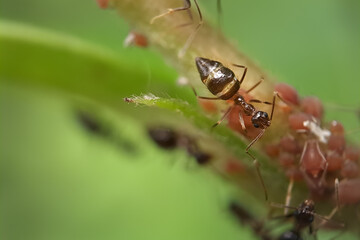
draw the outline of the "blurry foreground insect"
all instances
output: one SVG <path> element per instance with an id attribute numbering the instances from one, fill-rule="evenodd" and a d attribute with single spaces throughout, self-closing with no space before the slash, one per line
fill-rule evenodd
<path id="1" fill-rule="evenodd" d="M 170 8 L 165 12 L 152 18 L 150 22 L 153 25 L 154 21 L 167 15 L 171 14 L 175 12 L 186 11 L 188 11 L 191 21 L 191 23 L 186 23 L 179 26 L 180 27 L 188 26 L 188 25 L 192 24 L 193 20 L 192 15 L 190 10 L 191 6 L 191 1 L 189 0 L 183 0 L 184 4 L 182 7 L 174 8 Z M 199 22 L 192 33 L 191 34 L 187 39 L 182 49 L 179 50 L 178 55 L 179 58 L 183 57 L 194 39 L 196 35 L 203 23 L 203 20 L 201 11 L 197 2 L 197 0 L 194 0 L 199 16 Z M 217 6 L 219 18 L 218 20 L 220 23 L 221 9 L 221 4 L 220 0 L 217 0 Z"/>
<path id="2" fill-rule="evenodd" d="M 90 111 L 80 110 L 75 110 L 75 116 L 76 120 L 84 130 L 85 130 L 90 134 L 94 136 L 99 137 L 121 148 L 125 152 L 133 154 L 137 153 L 137 148 L 134 143 L 124 136 L 120 134 L 113 128 L 109 122 L 104 122 L 104 119 L 99 118 L 99 116 L 95 114 Z"/>
<path id="3" fill-rule="evenodd" d="M 228 207 L 231 214 L 238 220 L 240 224 L 245 225 L 249 225 L 252 229 L 254 233 L 262 239 L 265 240 L 270 240 L 272 239 L 268 232 L 264 227 L 263 223 L 254 218 L 248 211 L 248 210 L 244 208 L 239 204 L 237 202 L 231 201 Z"/>
<path id="4" fill-rule="evenodd" d="M 154 128 L 149 128 L 148 133 L 152 140 L 159 146 L 165 149 L 173 149 L 177 147 L 186 149 L 189 155 L 195 158 L 196 162 L 200 165 L 205 165 L 210 162 L 212 156 L 204 151 L 200 150 L 195 141 L 195 140 L 188 136 L 180 133 L 178 133 L 173 130 L 169 128 L 163 127 L 158 127 Z"/>
<path id="5" fill-rule="evenodd" d="M 266 112 L 257 110 L 254 106 L 246 101 L 238 92 L 247 72 L 247 67 L 240 65 L 233 64 L 234 66 L 245 69 L 239 81 L 233 71 L 228 68 L 223 66 L 220 62 L 204 58 L 198 57 L 195 60 L 196 64 L 201 80 L 212 94 L 217 97 L 204 97 L 198 96 L 194 88 L 193 89 L 194 93 L 199 99 L 216 100 L 233 100 L 233 105 L 228 108 L 228 109 L 219 121 L 212 126 L 215 127 L 221 123 L 235 106 L 239 106 L 242 110 L 239 114 L 239 121 L 244 131 L 246 131 L 245 122 L 244 124 L 243 114 L 247 116 L 251 116 L 252 125 L 256 128 L 261 129 L 259 133 L 250 143 L 245 150 L 248 155 L 252 158 L 264 190 L 266 200 L 268 197 L 264 182 L 259 169 L 259 164 L 257 160 L 249 151 L 252 145 L 262 137 L 266 130 L 271 124 L 275 106 L 276 96 L 280 97 L 275 91 L 274 94 L 272 103 L 255 99 L 250 100 L 250 102 L 261 103 L 272 105 L 272 108 L 270 118 Z M 262 81 L 262 79 L 246 92 L 248 93 L 256 88 Z"/>

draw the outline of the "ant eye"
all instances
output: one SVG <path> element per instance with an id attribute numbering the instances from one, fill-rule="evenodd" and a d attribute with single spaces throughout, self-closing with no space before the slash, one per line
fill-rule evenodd
<path id="1" fill-rule="evenodd" d="M 268 115 L 265 111 L 263 115 L 265 118 L 268 118 Z"/>
<path id="2" fill-rule="evenodd" d="M 254 123 L 253 125 L 255 128 L 259 128 L 260 126 L 258 124 Z"/>

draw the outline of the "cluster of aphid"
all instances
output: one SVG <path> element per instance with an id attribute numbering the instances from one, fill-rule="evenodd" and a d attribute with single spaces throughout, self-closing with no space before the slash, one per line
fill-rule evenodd
<path id="1" fill-rule="evenodd" d="M 341 180 L 338 189 L 339 204 L 353 204 L 360 201 L 360 184 L 359 171 L 360 149 L 347 143 L 345 137 L 345 133 L 343 125 L 339 122 L 333 121 L 329 124 L 323 123 L 323 106 L 319 99 L 315 97 L 308 97 L 300 99 L 295 89 L 285 84 L 278 84 L 274 87 L 279 94 L 286 101 L 287 105 L 279 108 L 288 119 L 287 123 L 291 131 L 280 138 L 277 143 L 267 145 L 266 150 L 267 154 L 278 162 L 283 168 L 286 174 L 290 179 L 297 180 L 304 180 L 309 188 L 313 198 L 327 197 L 331 194 L 337 194 L 334 188 L 334 183 L 335 179 Z"/>
<path id="2" fill-rule="evenodd" d="M 334 121 L 329 124 L 323 123 L 323 105 L 317 97 L 308 97 L 300 99 L 295 89 L 285 84 L 277 84 L 273 92 L 273 98 L 271 102 L 256 99 L 251 92 L 260 85 L 263 79 L 247 90 L 240 89 L 241 85 L 245 79 L 248 70 L 246 66 L 235 64 L 233 66 L 244 70 L 239 80 L 230 68 L 224 66 L 221 62 L 201 57 L 196 57 L 195 61 L 201 80 L 207 88 L 215 97 L 199 97 L 193 87 L 194 92 L 205 108 L 210 107 L 205 102 L 215 100 L 223 100 L 229 106 L 222 118 L 212 126 L 215 127 L 227 118 L 229 127 L 239 132 L 251 140 L 245 151 L 252 158 L 262 185 L 267 201 L 268 195 L 260 170 L 260 165 L 255 157 L 248 150 L 262 137 L 271 124 L 275 109 L 282 112 L 283 117 L 287 117 L 286 128 L 291 130 L 282 136 L 278 136 L 277 142 L 268 143 L 264 144 L 266 153 L 283 169 L 290 182 L 285 204 L 273 204 L 274 206 L 294 210 L 290 213 L 286 213 L 283 218 L 294 218 L 294 225 L 292 229 L 281 234 L 277 239 L 288 240 L 302 239 L 301 234 L 303 229 L 308 227 L 311 235 L 314 231 L 312 225 L 315 216 L 327 222 L 339 209 L 340 205 L 360 203 L 360 179 L 359 175 L 360 149 L 350 145 L 346 142 L 344 128 L 340 122 Z M 158 146 L 167 149 L 181 148 L 186 150 L 189 155 L 193 157 L 199 165 L 207 165 L 213 157 L 199 148 L 195 139 L 189 136 L 167 128 L 149 128 L 149 134 Z M 333 196 L 337 203 L 332 213 L 326 218 L 315 213 L 313 200 L 306 199 L 297 207 L 289 207 L 292 186 L 294 181 L 303 181 L 307 185 L 312 199 L 326 198 Z M 229 210 L 241 223 L 250 225 L 254 232 L 263 239 L 274 239 L 262 223 L 254 218 L 237 203 L 233 202 L 229 205 Z M 196 0 L 194 0 L 200 20 L 180 51 L 179 57 L 184 55 L 203 23 L 201 12 Z M 125 45 L 147 46 L 147 39 L 141 34 L 131 32 L 125 41 Z M 192 21 L 190 9 L 191 5 L 190 0 L 184 0 L 184 7 L 173 8 L 151 19 L 151 23 L 160 18 L 178 11 L 187 11 Z M 270 114 L 255 107 L 253 103 L 271 105 L 271 110 Z M 101 6 L 105 7 L 106 0 L 98 0 Z M 218 10 L 220 13 L 220 1 L 218 0 Z M 276 101 L 277 97 L 281 101 Z"/>

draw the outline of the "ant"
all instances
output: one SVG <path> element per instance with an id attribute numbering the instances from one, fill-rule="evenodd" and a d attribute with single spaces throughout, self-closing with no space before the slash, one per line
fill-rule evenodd
<path id="1" fill-rule="evenodd" d="M 315 235 L 317 230 L 324 225 L 325 222 L 331 221 L 332 216 L 335 214 L 339 207 L 335 207 L 331 213 L 326 217 L 320 215 L 315 212 L 315 205 L 314 200 L 306 199 L 297 207 L 293 207 L 285 205 L 272 203 L 271 205 L 275 207 L 294 209 L 288 214 L 279 217 L 282 218 L 288 219 L 293 218 L 294 220 L 294 224 L 293 228 L 289 231 L 284 232 L 279 238 L 279 240 L 298 240 L 302 239 L 301 237 L 301 233 L 303 229 L 308 228 L 310 235 Z M 322 221 L 316 229 L 314 229 L 313 224 L 315 217 L 320 218 Z"/>
<path id="2" fill-rule="evenodd" d="M 309 199 L 304 200 L 298 207 L 293 207 L 289 206 L 291 199 L 291 194 L 293 186 L 293 179 L 291 179 L 288 186 L 285 204 L 270 203 L 273 207 L 284 208 L 284 215 L 276 218 L 283 218 L 287 219 L 292 218 L 294 219 L 294 227 L 290 230 L 283 233 L 278 239 L 281 240 L 301 240 L 301 234 L 302 230 L 308 227 L 310 235 L 316 234 L 316 231 L 322 227 L 325 223 L 331 221 L 331 219 L 340 208 L 339 201 L 339 180 L 335 178 L 335 188 L 336 206 L 329 215 L 325 217 L 316 213 L 315 210 L 315 204 L 313 200 Z M 322 220 L 314 231 L 313 223 L 316 217 Z M 288 213 L 289 208 L 290 209 L 294 210 Z M 341 224 L 342 228 L 345 225 Z"/>
<path id="3" fill-rule="evenodd" d="M 200 150 L 196 143 L 193 139 L 186 135 L 180 134 L 169 128 L 163 127 L 158 127 L 156 128 L 149 128 L 148 133 L 152 140 L 160 147 L 166 149 L 173 149 L 177 147 L 181 148 L 185 148 L 189 155 L 195 158 L 196 162 L 200 165 L 205 165 L 209 163 L 211 159 L 211 155 Z"/>
<path id="4" fill-rule="evenodd" d="M 179 26 L 180 27 L 182 27 L 187 26 L 191 24 L 193 20 L 192 15 L 190 10 L 191 6 L 191 1 L 189 0 L 183 0 L 184 4 L 182 7 L 174 8 L 170 8 L 165 12 L 152 18 L 149 24 L 153 24 L 155 20 L 156 20 L 172 13 L 182 11 L 187 11 L 190 17 L 191 21 L 191 23 L 186 23 Z M 197 0 L 194 0 L 199 16 L 199 22 L 192 33 L 191 34 L 186 41 L 182 49 L 179 50 L 178 55 L 179 58 L 182 58 L 185 54 L 190 45 L 191 44 L 200 28 L 203 24 L 203 19 L 201 11 L 199 6 L 197 2 Z M 221 12 L 221 1 L 217 0 L 218 18 L 219 25 L 220 25 L 221 17 L 220 18 Z"/>
<path id="5" fill-rule="evenodd" d="M 267 191 L 259 169 L 259 164 L 257 160 L 249 151 L 253 144 L 259 140 L 263 135 L 265 131 L 271 124 L 275 106 L 276 96 L 277 96 L 281 99 L 277 92 L 274 92 L 272 103 L 255 99 L 250 100 L 249 102 L 262 103 L 272 105 L 270 118 L 267 113 L 263 111 L 259 111 L 251 104 L 246 101 L 238 92 L 247 72 L 247 67 L 242 65 L 232 64 L 236 67 L 245 69 L 239 81 L 233 71 L 224 66 L 220 62 L 204 58 L 196 57 L 195 61 L 201 80 L 212 94 L 217 97 L 204 97 L 198 96 L 194 88 L 192 88 L 194 93 L 198 99 L 217 100 L 233 100 L 233 105 L 229 107 L 220 120 L 212 126 L 213 128 L 221 123 L 235 106 L 239 106 L 242 110 L 239 114 L 239 120 L 243 130 L 246 131 L 243 115 L 250 116 L 253 126 L 261 130 L 255 138 L 248 145 L 245 150 L 248 155 L 252 158 L 262 185 L 264 190 L 266 201 L 268 197 Z M 263 80 L 262 78 L 261 80 L 248 90 L 245 92 L 248 93 L 256 88 Z"/>

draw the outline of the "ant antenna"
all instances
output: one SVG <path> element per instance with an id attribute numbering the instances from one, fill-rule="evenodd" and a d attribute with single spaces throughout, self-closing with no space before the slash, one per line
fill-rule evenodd
<path id="1" fill-rule="evenodd" d="M 291 195 L 294 182 L 294 180 L 292 177 L 289 182 L 288 189 L 287 187 L 287 192 L 285 200 L 285 205 L 288 206 L 290 205 L 291 201 Z M 288 210 L 289 210 L 288 208 L 284 208 L 284 215 L 288 214 Z"/>
<path id="2" fill-rule="evenodd" d="M 191 6 L 191 4 L 190 0 L 184 0 L 183 3 L 184 1 L 184 6 L 182 7 L 174 8 L 170 8 L 165 12 L 152 18 L 150 22 L 150 24 L 153 24 L 155 21 L 156 20 L 165 16 L 171 14 L 175 12 L 187 10 L 189 10 Z M 192 16 L 190 12 L 190 17 L 192 20 Z M 197 0 L 193 0 L 195 1 Z"/>
<path id="3" fill-rule="evenodd" d="M 203 20 L 201 11 L 196 0 L 194 0 L 195 4 L 199 14 L 199 19 L 200 19 L 198 24 L 195 29 L 192 33 L 188 38 L 185 44 L 182 49 L 179 50 L 178 55 L 179 58 L 182 58 L 185 54 L 190 45 L 193 41 L 196 35 L 203 23 Z"/>

